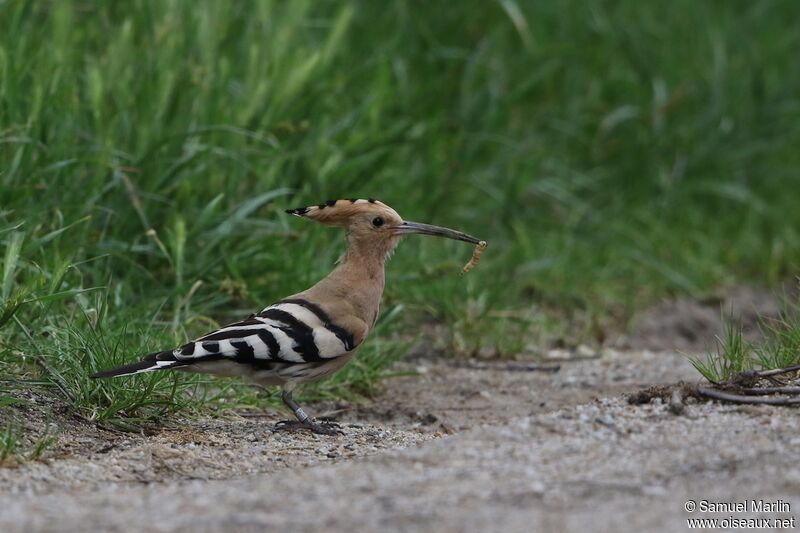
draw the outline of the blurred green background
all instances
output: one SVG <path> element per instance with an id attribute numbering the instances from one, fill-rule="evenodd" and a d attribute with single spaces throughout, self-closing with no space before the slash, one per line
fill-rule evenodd
<path id="1" fill-rule="evenodd" d="M 78 405 L 113 415 L 135 394 L 141 405 L 175 392 L 173 378 L 151 377 L 97 384 L 84 379 L 88 372 L 185 339 L 260 308 L 282 296 L 303 289 L 325 274 L 342 249 L 343 239 L 334 231 L 286 216 L 282 209 L 344 197 L 379 197 L 409 219 L 454 227 L 490 241 L 480 265 L 466 277 L 457 273 L 472 251 L 462 243 L 408 238 L 388 265 L 384 310 L 391 311 L 361 362 L 339 381 L 354 383 L 384 364 L 380 358 L 436 324 L 439 341 L 452 353 L 490 348 L 506 355 L 540 344 L 598 342 L 624 327 L 636 311 L 668 294 L 701 294 L 734 283 L 776 284 L 796 270 L 800 253 L 800 62 L 799 3 L 792 1 L 625 2 L 537 1 L 234 2 L 154 1 L 106 2 L 0 0 L 0 252 L 3 263 L 0 308 L 0 371 L 22 383 L 58 384 Z"/>

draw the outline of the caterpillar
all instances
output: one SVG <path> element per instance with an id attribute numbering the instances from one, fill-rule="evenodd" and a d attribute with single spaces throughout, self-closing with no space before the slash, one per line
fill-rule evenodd
<path id="1" fill-rule="evenodd" d="M 462 273 L 467 273 L 473 269 L 476 266 L 480 259 L 481 255 L 487 246 L 487 241 L 480 241 L 475 247 L 472 256 L 469 261 L 462 269 Z"/>

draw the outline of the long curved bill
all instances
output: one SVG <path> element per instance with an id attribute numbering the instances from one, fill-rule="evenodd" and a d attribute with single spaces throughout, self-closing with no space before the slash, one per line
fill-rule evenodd
<path id="1" fill-rule="evenodd" d="M 462 232 L 446 228 L 428 224 L 406 221 L 404 221 L 394 229 L 396 235 L 418 234 L 442 237 L 471 243 L 476 245 L 484 241 Z"/>

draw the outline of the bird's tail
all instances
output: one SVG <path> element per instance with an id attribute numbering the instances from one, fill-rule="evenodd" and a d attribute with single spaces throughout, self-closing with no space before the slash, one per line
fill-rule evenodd
<path id="1" fill-rule="evenodd" d="M 122 376 L 154 371 L 164 369 L 173 368 L 177 366 L 184 366 L 187 362 L 180 361 L 175 357 L 172 351 L 163 351 L 149 354 L 139 361 L 118 367 L 101 371 L 90 376 L 92 378 L 105 378 Z"/>

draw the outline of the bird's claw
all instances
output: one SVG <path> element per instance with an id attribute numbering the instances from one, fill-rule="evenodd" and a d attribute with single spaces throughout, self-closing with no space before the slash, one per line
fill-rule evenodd
<path id="1" fill-rule="evenodd" d="M 302 422 L 297 420 L 286 420 L 277 422 L 274 427 L 274 431 L 287 431 L 308 430 L 313 433 L 332 436 L 344 435 L 344 431 L 342 431 L 339 423 L 327 421 L 317 422 L 316 420 L 308 419 Z"/>

